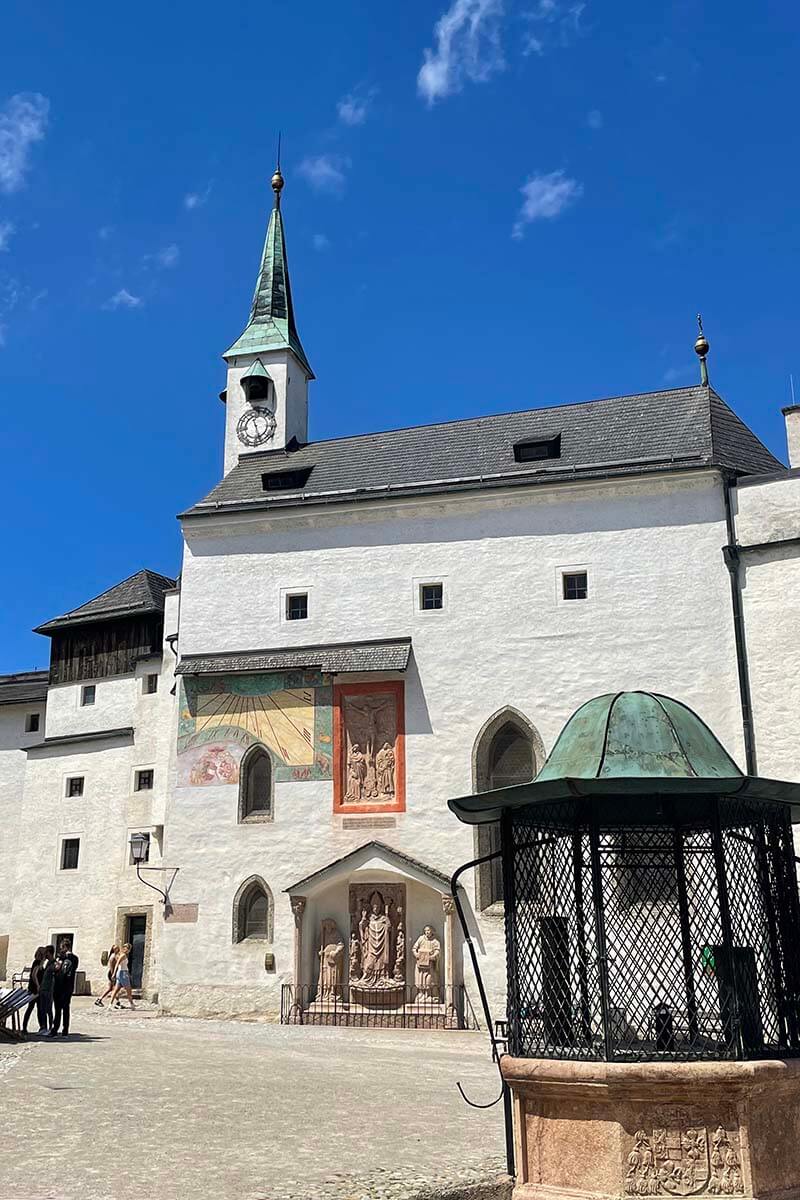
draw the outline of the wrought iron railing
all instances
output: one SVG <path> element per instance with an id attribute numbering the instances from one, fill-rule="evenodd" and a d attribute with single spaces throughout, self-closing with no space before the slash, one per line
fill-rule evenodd
<path id="1" fill-rule="evenodd" d="M 281 991 L 281 1024 L 295 1024 L 385 1028 L 477 1030 L 479 1026 L 464 984 L 441 988 L 436 997 L 422 997 L 414 987 L 401 985 L 383 990 L 344 985 L 324 995 L 317 985 L 303 985 L 283 984 Z"/>

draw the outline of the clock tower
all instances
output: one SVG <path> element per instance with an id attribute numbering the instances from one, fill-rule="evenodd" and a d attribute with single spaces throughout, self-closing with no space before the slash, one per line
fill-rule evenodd
<path id="1" fill-rule="evenodd" d="M 307 384 L 314 376 L 297 333 L 291 294 L 283 223 L 280 204 L 284 181 L 279 166 L 272 177 L 271 185 L 275 196 L 248 323 L 242 334 L 223 356 L 227 364 L 227 386 L 223 396 L 226 406 L 224 473 L 228 474 L 241 455 L 285 448 L 294 439 L 301 444 L 307 440 Z"/>

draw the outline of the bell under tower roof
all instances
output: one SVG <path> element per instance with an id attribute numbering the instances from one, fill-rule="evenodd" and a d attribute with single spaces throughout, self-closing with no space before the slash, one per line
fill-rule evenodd
<path id="1" fill-rule="evenodd" d="M 235 343 L 226 351 L 223 358 L 289 348 L 306 370 L 310 379 L 314 377 L 301 343 L 296 326 L 292 301 L 283 223 L 280 204 L 284 181 L 278 165 L 272 178 L 271 185 L 275 194 L 275 202 L 270 218 L 263 253 L 247 326 Z"/>

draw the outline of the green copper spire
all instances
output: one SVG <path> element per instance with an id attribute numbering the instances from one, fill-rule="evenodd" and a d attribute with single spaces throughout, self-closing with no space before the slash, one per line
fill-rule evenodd
<path id="1" fill-rule="evenodd" d="M 284 181 L 278 165 L 270 183 L 275 194 L 275 203 L 271 214 L 259 272 L 248 323 L 244 331 L 223 357 L 263 352 L 290 348 L 308 372 L 310 379 L 314 377 L 299 338 L 294 317 L 280 203 Z"/>

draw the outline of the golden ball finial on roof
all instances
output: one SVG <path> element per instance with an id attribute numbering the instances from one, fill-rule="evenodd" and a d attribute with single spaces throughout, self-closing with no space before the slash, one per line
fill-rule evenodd
<path id="1" fill-rule="evenodd" d="M 276 195 L 279 195 L 284 186 L 284 179 L 278 166 L 276 168 L 271 180 L 271 186 Z"/>
<path id="2" fill-rule="evenodd" d="M 703 331 L 702 316 L 698 314 L 697 319 L 698 323 L 699 333 L 694 345 L 695 353 L 701 358 L 705 358 L 709 351 L 709 343 Z"/>
<path id="3" fill-rule="evenodd" d="M 701 378 L 701 385 L 708 386 L 709 380 L 706 360 L 709 350 L 709 343 L 703 331 L 702 317 L 699 313 L 697 317 L 699 332 L 694 345 L 694 349 L 700 360 Z"/>

